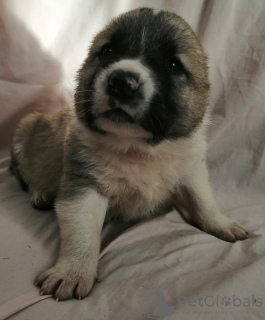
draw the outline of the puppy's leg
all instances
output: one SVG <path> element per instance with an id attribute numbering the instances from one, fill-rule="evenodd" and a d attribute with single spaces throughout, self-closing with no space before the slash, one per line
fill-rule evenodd
<path id="1" fill-rule="evenodd" d="M 89 189 L 82 192 L 77 196 L 71 196 L 66 199 L 59 200 L 56 204 L 56 209 L 60 228 L 61 244 L 59 257 L 57 262 L 54 267 L 44 272 L 38 279 L 36 284 L 40 286 L 40 290 L 41 294 L 54 294 L 57 300 L 65 300 L 74 296 L 78 299 L 84 298 L 90 291 L 97 276 L 97 268 L 100 245 L 100 236 L 108 204 L 107 198 L 101 195 L 93 189 Z"/>
<path id="2" fill-rule="evenodd" d="M 233 242 L 246 239 L 248 234 L 242 225 L 235 221 L 228 219 L 218 211 L 213 196 L 211 188 L 208 181 L 208 172 L 205 164 L 203 161 L 196 169 L 193 173 L 185 182 L 185 184 L 182 189 L 182 196 L 178 199 L 176 195 L 175 201 L 176 205 L 178 204 L 186 209 L 191 216 L 191 218 L 200 229 L 221 239 L 226 241 Z"/>

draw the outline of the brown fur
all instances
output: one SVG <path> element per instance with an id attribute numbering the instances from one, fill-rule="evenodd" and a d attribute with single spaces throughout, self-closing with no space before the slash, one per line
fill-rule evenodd
<path id="1" fill-rule="evenodd" d="M 29 186 L 29 190 L 32 194 L 32 206 L 42 208 L 50 208 L 58 192 L 60 179 L 62 174 L 63 158 L 63 152 L 66 124 L 68 121 L 68 116 L 67 109 L 65 109 L 55 115 L 45 115 L 38 113 L 31 114 L 22 119 L 15 133 L 11 152 L 13 162 L 12 169 L 16 175 L 20 175 L 24 182 Z"/>

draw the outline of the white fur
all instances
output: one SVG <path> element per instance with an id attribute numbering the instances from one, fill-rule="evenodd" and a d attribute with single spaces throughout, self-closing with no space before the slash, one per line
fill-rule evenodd
<path id="1" fill-rule="evenodd" d="M 124 59 L 110 65 L 109 67 L 100 73 L 96 80 L 95 87 L 96 91 L 95 100 L 95 105 L 93 110 L 94 114 L 101 113 L 109 109 L 108 104 L 108 97 L 105 92 L 107 87 L 107 82 L 111 74 L 116 70 L 130 71 L 136 73 L 140 74 L 140 84 L 143 88 L 144 95 L 145 99 L 137 109 L 135 113 L 135 117 L 141 116 L 142 113 L 146 111 L 149 106 L 148 102 L 152 97 L 155 91 L 155 84 L 152 78 L 151 71 L 143 65 L 143 64 L 140 60 L 128 59 Z"/>
<path id="2" fill-rule="evenodd" d="M 88 189 L 77 197 L 73 201 L 69 200 L 56 202 L 56 210 L 61 231 L 60 233 L 61 239 L 60 255 L 57 262 L 54 267 L 46 271 L 39 277 L 38 281 L 42 283 L 42 292 L 48 293 L 52 282 L 58 281 L 63 278 L 63 281 L 57 290 L 55 294 L 57 300 L 65 300 L 71 296 L 76 287 L 75 297 L 80 299 L 87 295 L 91 288 L 97 275 L 97 266 L 100 244 L 100 236 L 108 204 L 108 199 L 94 190 Z"/>
<path id="3" fill-rule="evenodd" d="M 110 199 L 110 211 L 114 207 L 113 214 L 122 215 L 124 219 L 130 219 L 142 217 L 150 215 L 150 212 L 157 212 L 162 204 L 169 204 L 171 195 L 175 187 L 185 178 L 191 174 L 196 163 L 203 160 L 205 151 L 204 132 L 203 126 L 199 127 L 189 138 L 183 138 L 176 141 L 171 141 L 167 140 L 154 147 L 149 145 L 146 141 L 148 133 L 136 125 L 126 124 L 123 128 L 115 126 L 111 121 L 103 119 L 97 120 L 101 125 L 109 130 L 107 135 L 101 135 L 89 131 L 77 119 L 73 124 L 72 131 L 77 132 L 84 145 L 88 147 L 82 154 L 83 159 L 90 159 L 99 169 L 97 180 L 102 189 L 101 191 Z M 102 122 L 107 121 L 104 126 Z"/>
<path id="4" fill-rule="evenodd" d="M 208 181 L 208 172 L 204 161 L 197 161 L 193 167 L 192 174 L 185 178 L 183 184 L 188 192 L 186 195 L 186 199 L 182 199 L 182 204 L 189 212 L 193 222 L 194 222 L 204 231 L 227 241 L 233 242 L 239 239 L 242 240 L 246 238 L 246 232 L 243 226 L 237 222 L 229 219 L 220 213 L 216 206 L 212 191 Z M 179 207 L 181 201 L 178 203 L 179 198 L 175 198 L 175 204 Z"/>

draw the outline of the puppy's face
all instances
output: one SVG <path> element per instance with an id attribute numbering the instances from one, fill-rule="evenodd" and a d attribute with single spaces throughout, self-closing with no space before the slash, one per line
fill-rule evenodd
<path id="1" fill-rule="evenodd" d="M 95 37 L 88 56 L 79 73 L 77 90 L 75 95 L 77 115 L 89 128 L 103 134 L 123 128 L 138 127 L 148 134 L 148 142 L 155 145 L 165 139 L 174 139 L 187 136 L 194 130 L 203 119 L 206 109 L 209 86 L 207 72 L 206 58 L 196 36 L 187 23 L 176 14 L 145 8 L 141 8 L 126 13 L 111 21 L 109 25 Z"/>

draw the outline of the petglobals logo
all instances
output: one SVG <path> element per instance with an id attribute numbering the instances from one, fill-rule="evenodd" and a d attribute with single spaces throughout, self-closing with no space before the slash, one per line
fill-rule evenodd
<path id="1" fill-rule="evenodd" d="M 231 307 L 260 307 L 263 305 L 262 298 L 257 298 L 253 295 L 250 297 L 246 297 L 242 298 L 235 295 L 229 296 L 226 295 L 222 296 L 217 295 L 215 296 L 210 296 L 190 298 L 185 296 L 178 296 L 177 301 L 177 306 L 180 307 L 184 305 L 192 307 L 216 307 L 220 306 Z"/>

